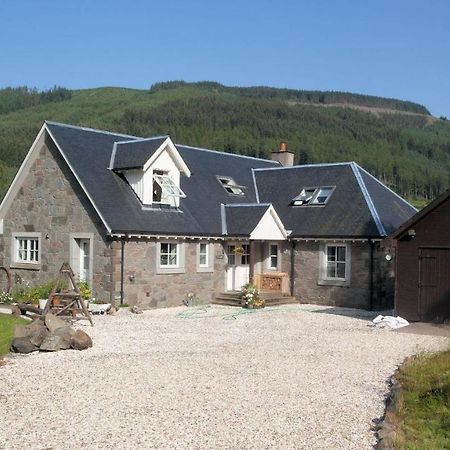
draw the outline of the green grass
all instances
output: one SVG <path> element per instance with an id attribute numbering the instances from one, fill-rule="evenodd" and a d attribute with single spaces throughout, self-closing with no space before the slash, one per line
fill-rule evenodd
<path id="1" fill-rule="evenodd" d="M 398 374 L 398 380 L 401 384 L 402 390 L 396 407 L 398 416 L 401 421 L 400 432 L 397 442 L 396 448 L 403 450 L 441 450 L 450 448 L 450 349 L 431 355 L 421 355 L 412 362 L 401 367 Z"/>
<path id="2" fill-rule="evenodd" d="M 24 325 L 29 323 L 29 321 L 10 315 L 0 314 L 0 358 L 4 355 L 9 352 L 10 347 L 13 337 L 14 329 L 15 325 Z"/>

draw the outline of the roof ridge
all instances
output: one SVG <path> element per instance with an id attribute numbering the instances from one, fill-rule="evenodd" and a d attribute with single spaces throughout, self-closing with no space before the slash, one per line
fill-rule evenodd
<path id="1" fill-rule="evenodd" d="M 145 141 L 149 141 L 159 139 L 166 139 L 171 136 L 167 135 L 162 135 L 160 136 L 151 137 L 145 138 L 138 138 L 126 141 L 118 141 L 114 143 L 118 145 L 124 144 L 137 143 Z"/>
<path id="2" fill-rule="evenodd" d="M 290 169 L 296 169 L 314 167 L 344 166 L 347 165 L 356 164 L 352 161 L 348 162 L 328 163 L 318 163 L 299 165 L 288 166 L 284 166 L 272 168 L 255 168 L 251 170 L 258 171 L 262 171 Z"/>
<path id="3" fill-rule="evenodd" d="M 108 131 L 96 129 L 95 128 L 85 127 L 67 124 L 53 121 L 45 120 L 44 123 L 46 124 L 60 126 L 68 128 L 79 129 L 77 130 L 87 131 L 105 134 L 116 136 L 120 136 L 139 139 L 139 137 L 120 133 L 116 133 Z"/>
<path id="4" fill-rule="evenodd" d="M 269 159 L 261 158 L 245 155 L 241 155 L 227 152 L 218 150 L 208 149 L 200 147 L 193 146 L 182 144 L 177 144 L 176 142 L 175 146 L 178 146 L 196 150 L 214 153 L 217 154 L 221 154 L 229 156 L 243 158 L 266 162 L 277 164 L 280 164 L 276 161 L 274 161 Z"/>
<path id="5" fill-rule="evenodd" d="M 354 162 L 351 163 L 351 168 L 354 175 L 361 190 L 370 212 L 380 235 L 385 237 L 387 234 L 383 224 L 366 186 L 359 171 L 359 166 Z"/>
<path id="6" fill-rule="evenodd" d="M 416 208 L 394 191 L 391 189 L 385 184 L 379 180 L 369 172 L 357 163 L 354 163 L 359 169 L 363 171 L 381 185 L 405 203 L 412 208 L 417 212 L 419 210 Z"/>

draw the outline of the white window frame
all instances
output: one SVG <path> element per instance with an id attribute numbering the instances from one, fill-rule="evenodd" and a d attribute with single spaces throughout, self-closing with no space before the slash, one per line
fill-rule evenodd
<path id="1" fill-rule="evenodd" d="M 26 268 L 33 268 L 37 269 L 40 268 L 42 253 L 42 244 L 41 233 L 31 232 L 16 232 L 12 233 L 11 248 L 11 258 L 13 267 Z M 27 241 L 27 258 L 23 259 L 19 258 L 19 240 Z M 38 246 L 37 250 L 31 250 L 31 241 L 36 241 Z M 36 252 L 36 260 L 32 260 L 28 257 L 31 251 Z"/>
<path id="2" fill-rule="evenodd" d="M 245 195 L 244 188 L 246 187 L 238 185 L 233 178 L 227 176 L 223 176 L 217 175 L 216 177 L 220 184 L 226 192 L 230 195 L 241 196 Z"/>
<path id="3" fill-rule="evenodd" d="M 290 205 L 296 207 L 319 206 L 325 206 L 328 202 L 332 195 L 335 189 L 335 186 L 316 186 L 314 187 L 306 187 L 302 188 L 301 193 L 292 199 Z M 319 193 L 324 189 L 329 189 L 330 192 L 325 201 L 326 202 L 321 203 L 317 202 L 317 197 L 318 199 Z M 301 197 L 306 195 L 306 191 L 313 191 L 307 203 L 301 203 Z"/>
<path id="4" fill-rule="evenodd" d="M 320 251 L 320 267 L 319 284 L 327 285 L 346 286 L 350 286 L 351 262 L 351 247 L 349 244 L 340 242 L 335 242 L 331 243 L 324 243 Z M 327 269 L 328 267 L 328 247 L 345 247 L 345 277 L 329 277 Z"/>
<path id="5" fill-rule="evenodd" d="M 207 242 L 199 242 L 197 245 L 197 272 L 214 272 L 214 244 Z M 201 251 L 202 246 L 206 246 L 206 259 L 206 263 L 200 264 L 201 255 L 205 255 L 205 253 Z"/>
<path id="6" fill-rule="evenodd" d="M 163 241 L 157 243 L 156 260 L 156 272 L 161 274 L 168 273 L 185 273 L 184 262 L 185 254 L 184 247 L 184 243 L 175 241 Z M 176 260 L 175 264 L 161 264 L 161 255 L 170 255 L 170 253 L 162 252 L 162 245 L 175 245 L 176 251 Z"/>
<path id="7" fill-rule="evenodd" d="M 266 266 L 268 270 L 275 271 L 279 271 L 280 263 L 280 251 L 279 244 L 274 242 L 269 242 L 268 245 L 267 256 L 267 264 Z M 272 257 L 274 257 L 275 255 L 277 262 L 276 267 L 272 266 Z M 276 246 L 276 255 L 272 253 L 272 246 Z"/>
<path id="8" fill-rule="evenodd" d="M 180 197 L 185 198 L 186 196 L 184 192 L 181 189 L 168 174 L 161 174 L 155 173 L 153 176 L 154 179 L 161 188 L 163 192 L 161 198 L 166 197 Z"/>

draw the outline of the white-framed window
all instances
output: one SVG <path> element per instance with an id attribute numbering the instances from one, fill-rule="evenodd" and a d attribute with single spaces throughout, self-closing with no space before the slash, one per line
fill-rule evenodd
<path id="1" fill-rule="evenodd" d="M 200 243 L 199 246 L 199 267 L 209 267 L 209 244 L 205 243 Z"/>
<path id="2" fill-rule="evenodd" d="M 350 271 L 351 249 L 350 245 L 345 243 L 326 243 L 322 245 L 321 258 L 321 272 L 319 282 L 319 284 L 341 285 L 342 286 L 350 284 Z"/>
<path id="3" fill-rule="evenodd" d="M 279 259 L 278 246 L 277 244 L 269 243 L 268 246 L 268 261 L 267 268 L 270 270 L 278 270 L 279 264 Z"/>
<path id="4" fill-rule="evenodd" d="M 323 186 L 321 187 L 309 187 L 303 188 L 299 195 L 293 198 L 290 204 L 292 206 L 308 206 L 313 205 L 318 206 L 325 205 L 328 201 L 332 194 L 335 188 L 334 186 Z"/>
<path id="5" fill-rule="evenodd" d="M 197 244 L 197 272 L 214 272 L 214 244 L 207 242 L 201 242 Z"/>
<path id="6" fill-rule="evenodd" d="M 34 233 L 24 232 L 22 233 L 12 233 L 12 259 L 14 263 L 27 265 L 31 266 L 40 264 L 41 254 L 41 238 L 40 233 Z"/>
<path id="7" fill-rule="evenodd" d="M 173 204 L 175 198 L 185 198 L 186 195 L 170 176 L 168 172 L 159 170 L 154 170 L 153 173 L 152 202 L 156 203 L 169 204 Z"/>
<path id="8" fill-rule="evenodd" d="M 244 191 L 245 187 L 243 186 L 239 186 L 235 181 L 233 178 L 224 176 L 217 176 L 217 178 L 219 182 L 222 186 L 229 194 L 236 195 L 245 195 Z"/>
<path id="9" fill-rule="evenodd" d="M 326 244 L 326 278 L 329 279 L 346 280 L 346 255 L 347 249 L 346 245 L 336 245 Z"/>
<path id="10" fill-rule="evenodd" d="M 250 244 L 242 244 L 243 254 L 242 252 L 241 259 L 241 264 L 244 265 L 249 265 L 250 261 Z"/>
<path id="11" fill-rule="evenodd" d="M 165 242 L 158 242 L 156 255 L 157 259 L 156 261 L 157 265 L 157 273 L 184 273 L 184 243 L 167 241 Z"/>
<path id="12" fill-rule="evenodd" d="M 161 243 L 160 246 L 159 258 L 160 260 L 160 268 L 174 268 L 179 267 L 179 252 L 178 243 L 172 243 L 169 242 L 165 243 Z"/>

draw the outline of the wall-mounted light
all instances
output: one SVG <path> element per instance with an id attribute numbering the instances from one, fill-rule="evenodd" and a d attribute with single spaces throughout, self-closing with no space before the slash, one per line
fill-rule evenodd
<path id="1" fill-rule="evenodd" d="M 135 277 L 132 273 L 130 276 L 129 274 L 129 278 L 128 276 L 130 282 L 133 282 L 135 279 Z"/>
<path id="2" fill-rule="evenodd" d="M 48 240 L 49 240 L 49 236 L 48 232 L 45 236 L 45 239 Z"/>

